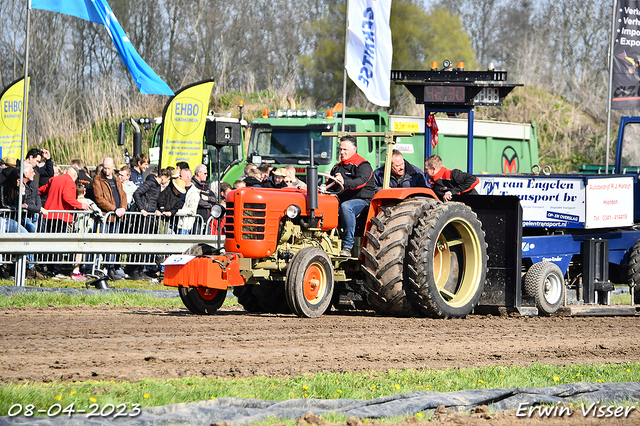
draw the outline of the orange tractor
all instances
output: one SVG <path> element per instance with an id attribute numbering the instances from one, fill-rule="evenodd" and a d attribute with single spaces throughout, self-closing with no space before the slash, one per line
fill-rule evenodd
<path id="1" fill-rule="evenodd" d="M 381 314 L 397 316 L 428 316 L 438 318 L 461 318 L 472 312 L 483 292 L 487 267 L 487 251 L 481 222 L 471 208 L 460 202 L 441 202 L 429 188 L 389 188 L 392 152 L 396 137 L 410 135 L 390 132 L 378 133 L 349 133 L 356 137 L 385 137 L 387 155 L 383 189 L 376 193 L 365 217 L 359 218 L 361 230 L 351 257 L 340 256 L 341 240 L 338 225 L 339 199 L 326 188 L 333 185 L 318 185 L 318 175 L 332 181 L 331 175 L 318 174 L 313 162 L 313 140 L 310 147 L 311 157 L 307 173 L 308 190 L 293 188 L 276 189 L 244 188 L 233 191 L 227 196 L 224 253 L 205 243 L 192 247 L 178 264 L 166 265 L 164 285 L 177 287 L 186 307 L 194 314 L 213 314 L 221 307 L 230 286 L 244 309 L 250 312 L 293 313 L 301 317 L 318 317 L 332 308 L 372 309 Z M 339 137 L 347 133 L 324 133 L 323 136 Z"/>

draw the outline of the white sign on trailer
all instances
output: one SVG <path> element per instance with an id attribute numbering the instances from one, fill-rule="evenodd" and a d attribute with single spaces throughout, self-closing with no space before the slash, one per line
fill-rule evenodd
<path id="1" fill-rule="evenodd" d="M 633 177 L 595 178 L 588 179 L 586 189 L 586 228 L 603 228 L 631 226 L 633 223 Z"/>
<path id="2" fill-rule="evenodd" d="M 481 195 L 511 195 L 519 197 L 523 210 L 523 226 L 528 227 L 563 228 L 604 228 L 630 226 L 633 222 L 633 177 L 597 177 L 577 176 L 573 177 L 535 176 L 479 176 L 480 183 L 476 188 Z"/>

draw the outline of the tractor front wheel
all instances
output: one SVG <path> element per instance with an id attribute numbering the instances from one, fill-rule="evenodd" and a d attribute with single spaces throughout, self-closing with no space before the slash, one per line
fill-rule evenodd
<path id="1" fill-rule="evenodd" d="M 334 289 L 333 268 L 328 256 L 324 251 L 316 247 L 306 247 L 299 251 L 294 257 L 289 265 L 286 276 L 285 289 L 288 304 L 292 311 L 300 317 L 315 318 L 319 317 L 327 311 L 330 307 Z"/>
<path id="2" fill-rule="evenodd" d="M 228 290 L 220 290 L 208 288 L 194 288 L 178 287 L 179 294 L 184 304 L 190 312 L 200 315 L 208 315 L 215 314 L 218 309 L 223 305 Z"/>
<path id="3" fill-rule="evenodd" d="M 221 290 L 209 288 L 179 287 L 178 290 L 182 301 L 187 309 L 194 314 L 203 315 L 210 315 L 215 313 L 222 305 L 226 297 L 227 290 Z M 213 249 L 210 245 L 204 244 L 195 244 L 188 249 L 185 253 L 190 255 L 199 256 L 209 255 L 213 254 Z"/>

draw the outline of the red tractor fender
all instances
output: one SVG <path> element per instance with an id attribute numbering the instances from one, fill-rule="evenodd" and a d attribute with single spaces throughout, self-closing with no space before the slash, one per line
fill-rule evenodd
<path id="1" fill-rule="evenodd" d="M 384 189 L 377 192 L 372 199 L 367 218 L 365 230 L 368 231 L 371 226 L 371 219 L 377 215 L 381 206 L 386 204 L 390 201 L 401 201 L 407 198 L 417 195 L 423 195 L 434 199 L 439 200 L 437 196 L 430 188 L 414 187 L 408 188 L 396 188 Z"/>

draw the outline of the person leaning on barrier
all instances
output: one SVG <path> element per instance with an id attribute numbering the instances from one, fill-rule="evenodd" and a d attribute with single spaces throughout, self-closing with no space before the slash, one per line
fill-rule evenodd
<path id="1" fill-rule="evenodd" d="M 102 163 L 103 167 L 102 171 L 96 176 L 93 183 L 95 202 L 101 210 L 106 216 L 104 226 L 104 233 L 111 233 L 115 234 L 121 232 L 119 218 L 123 217 L 127 208 L 127 198 L 119 178 L 114 175 L 115 164 L 112 158 L 106 157 Z M 123 279 L 117 273 L 119 266 L 114 263 L 115 255 L 109 254 L 104 262 L 107 269 L 107 274 L 111 280 Z M 122 231 L 128 231 L 124 227 Z M 113 212 L 113 216 L 108 214 Z"/>
<path id="2" fill-rule="evenodd" d="M 475 176 L 457 169 L 449 170 L 444 167 L 442 159 L 437 155 L 432 155 L 425 160 L 425 172 L 430 180 L 431 188 L 442 201 L 449 201 L 454 196 L 462 194 L 478 194 L 474 187 L 479 184 L 479 179 Z"/>
<path id="3" fill-rule="evenodd" d="M 149 213 L 154 214 L 157 209 L 158 198 L 162 187 L 167 185 L 171 178 L 170 172 L 166 169 L 161 169 L 158 175 L 150 175 L 140 187 L 135 191 L 133 195 L 137 211 L 141 212 L 145 218 Z M 153 233 L 150 229 L 144 233 Z"/>
<path id="4" fill-rule="evenodd" d="M 391 188 L 414 187 L 426 187 L 426 181 L 422 171 L 405 160 L 401 152 L 394 149 L 392 153 L 392 160 L 389 187 Z M 385 167 L 383 166 L 374 171 L 374 176 L 376 192 L 383 188 L 383 184 Z"/>
<path id="5" fill-rule="evenodd" d="M 37 228 L 37 222 L 36 218 L 38 214 L 45 214 L 46 211 L 42 205 L 42 201 L 37 188 L 36 188 L 34 179 L 35 175 L 35 171 L 31 165 L 25 162 L 24 166 L 23 181 L 24 185 L 23 196 L 23 202 L 22 206 L 24 213 L 22 220 L 22 224 L 26 228 L 28 232 L 35 232 Z"/>
<path id="6" fill-rule="evenodd" d="M 200 199 L 200 191 L 196 186 L 191 183 L 191 171 L 188 169 L 181 169 L 180 178 L 184 183 L 186 192 L 184 204 L 176 213 L 179 216 L 177 229 L 179 234 L 191 234 L 193 230 L 194 234 L 199 234 L 203 223 L 196 223 L 196 219 L 195 217 Z M 194 224 L 196 227 L 194 230 Z"/>
<path id="7" fill-rule="evenodd" d="M 39 192 L 40 196 L 46 195 L 45 209 L 47 213 L 43 215 L 45 232 L 67 232 L 67 225 L 71 223 L 74 218 L 72 214 L 64 213 L 50 213 L 54 211 L 90 210 L 89 204 L 77 200 L 75 182 L 77 178 L 78 170 L 76 166 L 70 166 L 64 175 L 55 176 L 48 181 L 47 184 L 39 188 Z"/>
<path id="8" fill-rule="evenodd" d="M 114 161 L 111 157 L 106 157 L 103 162 L 103 169 L 95 178 L 93 183 L 94 189 L 95 202 L 105 215 L 111 211 L 118 217 L 122 217 L 127 209 L 127 199 L 126 194 L 123 189 L 121 181 L 114 176 Z M 115 218 L 111 218 L 110 222 L 115 222 Z M 112 229 L 111 232 L 118 232 Z"/>
<path id="9" fill-rule="evenodd" d="M 13 211 L 11 215 L 4 218 L 1 229 L 5 232 L 9 232 L 11 233 L 18 232 L 27 233 L 28 231 L 22 226 L 18 227 L 16 212 L 19 198 L 20 178 L 20 173 L 18 168 L 12 168 L 7 175 L 5 180 L 0 185 L 0 209 Z"/>
<path id="10" fill-rule="evenodd" d="M 198 206 L 197 212 L 203 219 L 205 223 L 208 221 L 210 215 L 210 211 L 217 199 L 216 195 L 210 190 L 206 182 L 208 174 L 206 166 L 202 164 L 196 166 L 192 180 L 192 184 L 196 186 L 196 188 L 200 190 L 200 200 Z"/>
<path id="11" fill-rule="evenodd" d="M 177 179 L 172 179 L 164 190 L 161 191 L 158 197 L 157 209 L 155 214 L 163 220 L 160 225 L 160 233 L 175 233 L 177 223 L 175 218 L 179 209 L 183 206 L 184 202 L 182 198 L 182 195 L 186 194 L 185 183 L 179 178 Z"/>

